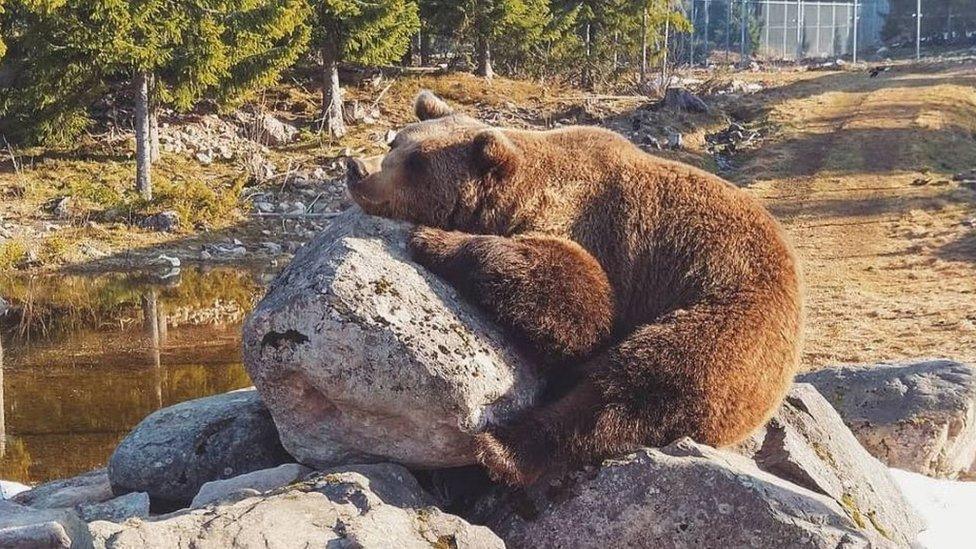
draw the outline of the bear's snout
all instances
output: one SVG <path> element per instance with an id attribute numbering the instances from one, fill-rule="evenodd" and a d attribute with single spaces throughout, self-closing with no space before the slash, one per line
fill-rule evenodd
<path id="1" fill-rule="evenodd" d="M 349 158 L 346 160 L 347 178 L 348 183 L 353 184 L 358 182 L 368 175 L 367 169 L 365 164 L 362 160 L 355 158 Z"/>

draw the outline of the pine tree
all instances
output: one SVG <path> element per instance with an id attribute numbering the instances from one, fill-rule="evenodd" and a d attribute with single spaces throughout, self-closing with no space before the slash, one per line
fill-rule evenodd
<path id="1" fill-rule="evenodd" d="M 321 56 L 322 70 L 322 112 L 323 128 L 338 138 L 346 133 L 343 117 L 341 90 L 338 68 L 340 63 L 349 62 L 375 66 L 392 63 L 400 60 L 410 44 L 411 39 L 420 27 L 417 3 L 412 0 L 313 0 L 314 19 L 313 44 Z"/>
<path id="2" fill-rule="evenodd" d="M 205 97 L 224 105 L 236 103 L 250 90 L 273 83 L 280 71 L 293 63 L 308 44 L 309 30 L 304 23 L 309 13 L 306 0 L 40 0 L 18 2 L 23 31 L 10 46 L 18 51 L 11 64 L 16 75 L 16 92 L 0 97 L 0 130 L 20 125 L 28 131 L 24 138 L 71 140 L 87 126 L 87 108 L 110 84 L 122 80 L 130 82 L 135 98 L 136 186 L 146 200 L 152 197 L 150 166 L 158 151 L 155 112 L 163 104 L 187 111 Z"/>
<path id="3" fill-rule="evenodd" d="M 524 55 L 531 52 L 541 56 L 543 51 L 534 51 L 535 47 L 552 39 L 555 27 L 549 0 L 421 0 L 423 13 L 430 18 L 424 22 L 435 29 L 438 34 L 449 37 L 472 48 L 475 54 L 476 74 L 490 79 L 494 74 L 493 57 L 496 50 L 502 51 L 506 61 L 513 64 Z"/>

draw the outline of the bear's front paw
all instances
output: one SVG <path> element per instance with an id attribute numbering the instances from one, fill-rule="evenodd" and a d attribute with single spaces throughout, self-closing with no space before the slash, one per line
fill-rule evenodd
<path id="1" fill-rule="evenodd" d="M 409 249 L 414 260 L 423 265 L 436 271 L 439 267 L 443 267 L 454 255 L 465 239 L 463 233 L 445 231 L 440 229 L 423 226 L 416 226 L 411 230 L 409 238 Z"/>
<path id="2" fill-rule="evenodd" d="M 487 471 L 493 481 L 516 487 L 529 485 L 535 482 L 543 472 L 542 468 L 537 465 L 528 463 L 527 456 L 520 455 L 494 435 L 490 433 L 481 433 L 475 436 L 476 457 L 478 461 Z"/>

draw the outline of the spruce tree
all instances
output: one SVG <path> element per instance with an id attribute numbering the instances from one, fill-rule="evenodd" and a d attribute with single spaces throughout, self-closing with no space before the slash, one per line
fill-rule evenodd
<path id="1" fill-rule="evenodd" d="M 305 22 L 310 11 L 305 0 L 33 0 L 19 2 L 18 15 L 23 16 L 23 31 L 11 47 L 17 50 L 16 59 L 11 61 L 16 77 L 16 92 L 0 97 L 0 131 L 19 124 L 30 132 L 24 138 L 70 140 L 86 127 L 86 109 L 112 82 L 129 81 L 135 98 L 136 184 L 139 191 L 148 200 L 152 195 L 150 167 L 154 155 L 158 153 L 155 113 L 161 104 L 187 111 L 205 97 L 224 105 L 233 104 L 254 88 L 272 84 L 281 70 L 291 65 L 306 47 L 310 34 Z"/>
<path id="2" fill-rule="evenodd" d="M 468 46 L 473 50 L 475 58 L 475 73 L 490 79 L 494 74 L 493 55 L 497 49 L 502 51 L 507 61 L 512 62 L 530 52 L 540 57 L 545 52 L 533 51 L 535 47 L 554 38 L 553 33 L 556 28 L 549 0 L 422 0 L 422 12 L 430 19 L 424 23 L 436 29 L 438 33 Z"/>
<path id="3" fill-rule="evenodd" d="M 420 27 L 417 3 L 413 0 L 313 0 L 314 20 L 313 45 L 321 56 L 322 80 L 322 127 L 334 136 L 339 137 L 346 133 L 343 117 L 341 90 L 338 68 L 342 61 L 374 66 L 393 63 L 400 60 L 409 47 L 411 39 Z"/>

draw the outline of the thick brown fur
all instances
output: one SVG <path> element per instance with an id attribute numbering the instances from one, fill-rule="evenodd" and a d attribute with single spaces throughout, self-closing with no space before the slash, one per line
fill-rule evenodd
<path id="1" fill-rule="evenodd" d="M 802 313 L 799 277 L 794 256 L 775 220 L 752 197 L 710 173 L 643 153 L 620 135 L 594 127 L 574 127 L 542 132 L 492 128 L 454 112 L 435 96 L 423 93 L 416 106 L 421 121 L 400 131 L 386 157 L 352 162 L 349 191 L 366 212 L 418 223 L 410 245 L 417 260 L 451 282 L 551 361 L 566 365 L 550 370 L 554 380 L 568 380 L 568 388 L 512 425 L 494 427 L 477 437 L 479 459 L 495 478 L 513 484 L 529 484 L 548 469 L 594 461 L 644 445 L 659 446 L 685 435 L 716 447 L 739 442 L 766 421 L 781 401 L 793 377 L 798 361 Z"/>

